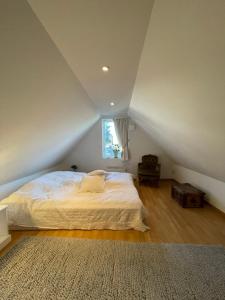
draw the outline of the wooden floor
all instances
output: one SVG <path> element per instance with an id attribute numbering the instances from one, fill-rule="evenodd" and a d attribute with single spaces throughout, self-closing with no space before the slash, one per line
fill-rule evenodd
<path id="1" fill-rule="evenodd" d="M 207 205 L 203 208 L 199 208 L 185 209 L 179 206 L 179 204 L 170 197 L 171 181 L 162 181 L 159 188 L 156 188 L 142 185 L 138 187 L 140 196 L 146 207 L 149 213 L 147 224 L 151 227 L 149 231 L 143 233 L 135 230 L 118 231 L 106 230 L 94 230 L 90 231 L 78 230 L 54 230 L 32 231 L 11 231 L 12 241 L 4 250 L 4 253 L 8 249 L 20 238 L 27 235 L 38 236 L 72 237 L 94 239 L 107 239 L 133 241 L 163 243 L 186 243 L 209 244 L 221 244 L 225 245 L 225 215 L 212 206 Z"/>

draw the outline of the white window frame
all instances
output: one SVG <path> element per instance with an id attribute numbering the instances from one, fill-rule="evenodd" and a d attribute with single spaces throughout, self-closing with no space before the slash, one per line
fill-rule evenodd
<path id="1" fill-rule="evenodd" d="M 104 134 L 104 128 L 103 123 L 106 121 L 112 121 L 113 123 L 113 119 L 111 118 L 103 118 L 101 121 L 102 139 L 102 158 L 108 160 L 121 160 L 121 158 L 120 157 L 116 158 L 112 157 L 105 157 L 105 149 Z"/>

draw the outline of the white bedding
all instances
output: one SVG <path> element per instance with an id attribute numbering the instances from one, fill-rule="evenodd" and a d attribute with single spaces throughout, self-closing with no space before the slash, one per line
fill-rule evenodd
<path id="1" fill-rule="evenodd" d="M 133 184 L 132 176 L 127 173 L 119 173 L 115 172 L 109 173 L 106 177 L 105 189 L 103 193 L 79 193 L 79 188 L 80 182 L 85 173 L 65 171 L 59 171 L 50 173 L 30 182 L 8 197 L 0 202 L 0 205 L 4 204 L 8 205 L 8 213 L 9 225 L 35 228 L 52 229 L 111 229 L 115 230 L 134 229 L 144 231 L 149 228 L 142 223 L 144 208 L 136 190 Z"/>

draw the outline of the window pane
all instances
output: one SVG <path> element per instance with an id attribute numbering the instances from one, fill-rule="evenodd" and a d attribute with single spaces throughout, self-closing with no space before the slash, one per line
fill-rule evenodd
<path id="1" fill-rule="evenodd" d="M 115 145 L 118 145 L 118 139 L 116 135 L 114 124 L 113 120 L 109 119 L 105 119 L 103 120 L 102 121 L 102 138 L 103 154 L 103 158 L 121 158 L 121 151 L 115 151 Z"/>

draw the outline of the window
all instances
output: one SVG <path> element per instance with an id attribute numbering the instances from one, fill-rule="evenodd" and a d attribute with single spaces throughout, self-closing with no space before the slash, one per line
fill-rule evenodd
<path id="1" fill-rule="evenodd" d="M 102 122 L 102 154 L 104 159 L 108 159 L 109 158 L 114 159 L 112 158 L 117 158 L 121 159 L 121 147 L 119 144 L 118 139 L 116 134 L 115 129 L 114 123 L 112 119 L 103 119 Z"/>

